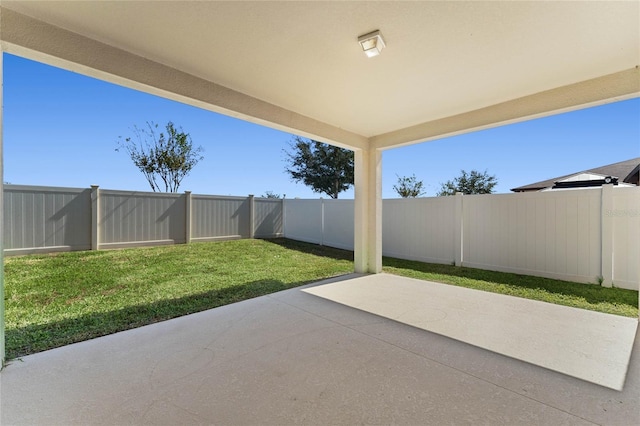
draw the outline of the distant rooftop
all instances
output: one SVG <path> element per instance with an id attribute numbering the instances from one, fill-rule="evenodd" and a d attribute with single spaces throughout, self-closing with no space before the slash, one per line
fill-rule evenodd
<path id="1" fill-rule="evenodd" d="M 590 174 L 604 176 L 609 176 L 617 178 L 619 183 L 626 183 L 635 185 L 639 185 L 640 167 L 640 157 L 595 168 L 581 171 L 526 185 L 510 189 L 514 192 L 540 191 L 549 188 L 553 187 L 556 182 L 567 180 L 575 175 Z"/>

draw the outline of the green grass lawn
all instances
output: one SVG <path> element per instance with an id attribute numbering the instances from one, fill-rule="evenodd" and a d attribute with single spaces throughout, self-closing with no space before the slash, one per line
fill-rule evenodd
<path id="1" fill-rule="evenodd" d="M 353 272 L 352 252 L 283 239 L 271 240 L 241 240 L 107 251 L 91 251 L 5 258 L 6 348 L 9 359 L 231 303 L 294 287 L 324 278 Z M 637 316 L 638 292 L 517 275 L 384 258 L 385 272 L 529 298 L 633 317 Z"/>
<path id="2" fill-rule="evenodd" d="M 5 258 L 6 350 L 8 359 L 220 306 L 294 287 L 320 279 L 353 272 L 352 253 L 344 251 L 286 240 L 247 240 L 232 241 L 106 251 L 90 251 Z"/>
<path id="3" fill-rule="evenodd" d="M 503 294 L 596 311 L 630 317 L 638 317 L 638 291 L 615 288 L 608 288 L 593 284 L 577 283 L 531 276 L 438 264 L 433 264 L 390 258 L 383 258 L 384 272 L 408 277 L 444 283 L 480 290 Z"/>

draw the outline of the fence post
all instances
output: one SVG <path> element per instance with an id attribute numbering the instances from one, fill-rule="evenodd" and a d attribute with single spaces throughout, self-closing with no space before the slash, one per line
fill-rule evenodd
<path id="1" fill-rule="evenodd" d="M 191 191 L 185 191 L 185 243 L 188 244 L 191 242 L 191 220 L 192 222 L 191 213 L 192 208 L 191 203 L 192 202 L 191 195 Z"/>
<path id="2" fill-rule="evenodd" d="M 320 198 L 321 206 L 321 238 L 320 245 L 322 246 L 324 245 L 325 225 L 325 211 L 324 200 L 321 196 Z"/>
<path id="3" fill-rule="evenodd" d="M 607 287 L 612 287 L 613 283 L 613 270 L 614 264 L 613 241 L 613 218 L 612 214 L 613 206 L 613 192 L 614 188 L 613 184 L 602 184 L 601 201 L 601 266 L 602 286 Z"/>
<path id="4" fill-rule="evenodd" d="M 248 198 L 249 202 L 249 239 L 253 239 L 255 235 L 255 198 L 253 194 L 249 194 Z"/>
<path id="5" fill-rule="evenodd" d="M 99 224 L 100 198 L 100 191 L 98 185 L 91 185 L 91 246 L 91 250 L 99 250 L 99 237 L 100 233 Z"/>
<path id="6" fill-rule="evenodd" d="M 286 205 L 285 207 L 286 200 L 286 196 L 281 200 L 281 204 L 282 214 L 281 216 L 282 220 L 282 237 L 286 239 Z"/>
<path id="7" fill-rule="evenodd" d="M 464 248 L 464 228 L 463 193 L 457 192 L 455 196 L 454 218 L 455 222 L 454 237 L 454 262 L 455 266 L 461 266 L 464 259 L 463 246 Z"/>

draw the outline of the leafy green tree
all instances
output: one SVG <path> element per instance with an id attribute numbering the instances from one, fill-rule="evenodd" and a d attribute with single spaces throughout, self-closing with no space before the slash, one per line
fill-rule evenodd
<path id="1" fill-rule="evenodd" d="M 295 137 L 290 146 L 293 152 L 285 152 L 287 165 L 285 169 L 293 181 L 302 182 L 316 193 L 323 193 L 334 199 L 338 199 L 338 194 L 346 190 L 354 184 L 354 153 L 349 150 L 329 145 L 321 142 Z"/>
<path id="2" fill-rule="evenodd" d="M 204 158 L 201 154 L 204 149 L 200 146 L 194 149 L 191 137 L 180 128 L 176 128 L 172 122 L 168 122 L 165 128 L 166 134 L 162 132 L 158 133 L 158 125 L 152 122 L 146 122 L 146 128 L 133 127 L 134 137 L 119 138 L 117 151 L 124 150 L 129 156 L 137 168 L 142 172 L 154 192 L 160 192 L 162 183 L 165 192 L 177 192 L 181 182 L 190 172 L 196 164 Z"/>
<path id="3" fill-rule="evenodd" d="M 437 195 L 439 196 L 454 195 L 458 192 L 465 194 L 489 194 L 493 193 L 493 189 L 497 184 L 497 178 L 493 175 L 489 175 L 487 171 L 481 172 L 474 170 L 468 173 L 464 170 L 461 170 L 461 175 L 442 184 L 441 188 Z"/>
<path id="4" fill-rule="evenodd" d="M 398 180 L 397 184 L 392 187 L 400 197 L 405 198 L 413 198 L 418 197 L 425 194 L 425 191 L 423 191 L 423 182 L 418 180 L 415 175 L 401 177 L 397 175 Z"/>

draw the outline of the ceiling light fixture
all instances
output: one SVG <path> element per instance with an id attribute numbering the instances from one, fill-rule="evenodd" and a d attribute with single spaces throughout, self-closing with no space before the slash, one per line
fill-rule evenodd
<path id="1" fill-rule="evenodd" d="M 358 41 L 366 55 L 370 58 L 379 55 L 385 46 L 385 43 L 383 39 L 382 35 L 379 30 L 375 31 L 358 37 Z"/>

